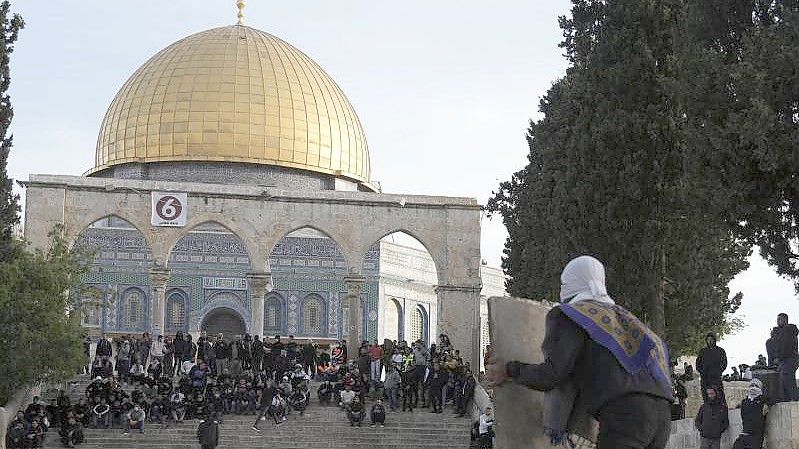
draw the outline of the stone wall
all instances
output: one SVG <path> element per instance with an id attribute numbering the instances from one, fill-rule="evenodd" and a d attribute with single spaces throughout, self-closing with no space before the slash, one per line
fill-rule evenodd
<path id="1" fill-rule="evenodd" d="M 768 449 L 799 449 L 799 401 L 790 403 L 780 403 L 770 409 L 767 420 L 767 432 L 764 446 Z M 700 449 L 700 437 L 694 426 L 694 420 L 691 418 L 672 422 L 672 434 L 667 449 Z M 730 449 L 741 432 L 741 421 L 740 410 L 734 409 L 729 413 L 730 427 L 722 437 L 721 449 Z"/>
<path id="2" fill-rule="evenodd" d="M 697 380 L 686 382 L 685 385 L 688 395 L 686 402 L 686 418 L 690 418 L 695 417 L 703 401 L 701 390 L 700 382 L 697 378 Z M 740 382 L 723 382 L 725 394 L 729 408 L 736 408 L 746 396 L 748 386 L 749 382 L 744 381 Z"/>

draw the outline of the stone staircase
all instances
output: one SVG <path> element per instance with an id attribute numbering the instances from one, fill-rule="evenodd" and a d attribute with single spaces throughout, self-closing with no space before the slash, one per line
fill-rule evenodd
<path id="1" fill-rule="evenodd" d="M 252 431 L 251 427 L 255 419 L 254 415 L 225 415 L 220 426 L 219 448 L 239 449 L 250 448 L 313 449 L 376 448 L 392 449 L 427 448 L 468 448 L 470 443 L 469 432 L 472 420 L 465 418 L 456 418 L 451 407 L 446 407 L 444 413 L 432 414 L 429 408 L 419 408 L 412 412 L 388 412 L 385 427 L 369 427 L 367 418 L 362 427 L 350 427 L 343 411 L 336 407 L 319 405 L 316 396 L 312 394 L 311 403 L 302 417 L 295 411 L 289 415 L 288 420 L 279 426 L 275 426 L 272 420 L 262 421 L 259 425 L 261 432 Z M 187 421 L 181 424 L 171 424 L 167 427 L 156 424 L 147 423 L 143 435 L 134 430 L 130 435 L 123 435 L 121 429 L 85 429 L 86 442 L 80 448 L 115 449 L 141 448 L 164 449 L 195 449 L 199 447 L 196 436 L 197 421 Z M 82 396 L 89 380 L 80 375 L 67 391 L 74 401 Z M 58 438 L 57 429 L 52 429 L 45 443 L 44 448 L 62 448 Z M 312 385 L 312 392 L 316 391 L 316 385 Z"/>

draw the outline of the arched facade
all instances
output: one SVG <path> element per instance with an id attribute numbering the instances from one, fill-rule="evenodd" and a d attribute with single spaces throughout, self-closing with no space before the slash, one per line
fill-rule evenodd
<path id="1" fill-rule="evenodd" d="M 238 264 L 218 261 L 203 264 L 233 266 L 237 270 L 223 270 L 215 275 L 209 269 L 203 277 L 236 279 L 218 281 L 215 286 L 242 288 L 230 290 L 243 298 L 237 307 L 250 331 L 264 325 L 266 295 L 274 289 L 285 301 L 286 334 L 292 330 L 292 310 L 308 293 L 318 293 L 327 303 L 327 338 L 337 338 L 349 333 L 348 323 L 350 298 L 360 298 L 359 334 L 374 340 L 381 306 L 378 294 L 379 276 L 369 274 L 364 261 L 369 253 L 380 256 L 374 245 L 384 236 L 401 230 L 419 240 L 428 251 L 436 268 L 435 308 L 427 307 L 429 324 L 436 332 L 450 335 L 464 354 L 477 353 L 480 335 L 479 325 L 480 261 L 480 206 L 472 199 L 341 191 L 291 191 L 258 186 L 187 183 L 161 181 L 32 175 L 27 185 L 25 235 L 34 248 L 45 248 L 49 241 L 47 235 L 54 225 L 62 223 L 68 239 L 77 243 L 80 233 L 96 219 L 113 215 L 124 218 L 143 235 L 138 240 L 149 252 L 137 273 L 128 272 L 111 283 L 96 271 L 88 275 L 87 284 L 95 284 L 107 293 L 109 308 L 104 325 L 106 329 L 123 331 L 114 321 L 121 315 L 110 311 L 122 300 L 121 293 L 128 287 L 140 288 L 146 300 L 145 327 L 166 322 L 166 292 L 174 287 L 184 290 L 189 299 L 189 330 L 196 333 L 207 309 L 204 281 L 190 280 L 180 265 L 193 262 L 176 257 L 183 246 L 182 240 L 200 225 L 209 222 L 219 223 L 241 241 L 250 262 Z M 285 252 L 276 266 L 272 253 L 287 233 L 304 226 L 322 230 L 337 245 L 341 258 L 330 271 L 316 270 L 319 278 L 312 281 L 302 279 L 304 268 L 293 264 L 304 257 Z M 159 227 L 150 225 L 151 195 L 155 191 L 185 192 L 188 196 L 186 227 Z M 407 314 L 413 310 L 406 305 L 405 335 L 409 333 Z M 323 288 L 305 288 L 310 281 Z M 292 278 L 283 275 L 290 270 L 299 277 Z M 401 296 L 409 301 L 416 301 L 414 295 Z M 298 320 L 293 327 L 299 335 L 300 328 Z M 379 256 L 374 265 L 380 271 Z"/>
<path id="2" fill-rule="evenodd" d="M 205 221 L 194 226 L 176 241 L 169 254 L 166 267 L 169 273 L 168 280 L 165 288 L 169 291 L 180 291 L 185 295 L 186 323 L 182 325 L 186 329 L 199 329 L 202 318 L 217 308 L 224 307 L 235 310 L 243 316 L 249 317 L 250 301 L 247 282 L 247 274 L 251 269 L 251 262 L 247 245 L 240 237 L 226 226 L 216 221 Z M 175 323 L 170 324 L 169 302 L 171 297 L 167 295 L 164 321 L 167 331 L 175 327 Z M 250 319 L 245 319 L 248 329 Z"/>

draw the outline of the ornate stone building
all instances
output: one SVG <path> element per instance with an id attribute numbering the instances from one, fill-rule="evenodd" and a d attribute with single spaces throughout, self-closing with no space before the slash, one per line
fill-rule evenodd
<path id="1" fill-rule="evenodd" d="M 481 330 L 481 288 L 491 295 L 504 294 L 501 273 L 480 264 L 480 208 L 475 199 L 384 194 L 371 179 L 368 144 L 355 111 L 335 82 L 304 53 L 270 34 L 239 24 L 200 32 L 172 44 L 148 60 L 121 88 L 108 109 L 99 133 L 94 167 L 83 176 L 32 175 L 26 184 L 25 236 L 36 248 L 48 245 L 47 233 L 57 224 L 63 224 L 67 237 L 75 246 L 94 252 L 94 262 L 80 290 L 73 293 L 83 312 L 83 324 L 93 332 L 119 333 L 220 331 L 226 334 L 292 335 L 322 341 L 391 338 L 429 340 L 440 332 L 448 333 L 469 359 L 477 357 L 486 332 Z M 391 242 L 387 237 L 399 232 L 412 236 L 422 244 L 416 247 Z"/>

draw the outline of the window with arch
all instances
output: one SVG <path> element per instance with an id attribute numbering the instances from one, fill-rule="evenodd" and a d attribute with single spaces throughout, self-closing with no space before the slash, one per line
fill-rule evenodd
<path id="1" fill-rule="evenodd" d="M 318 335 L 323 333 L 324 325 L 324 305 L 321 298 L 315 295 L 310 295 L 303 301 L 302 314 L 302 333 L 308 335 Z"/>
<path id="2" fill-rule="evenodd" d="M 418 340 L 427 341 L 427 315 L 422 305 L 419 305 L 414 308 L 410 318 L 410 341 L 413 342 Z"/>
<path id="3" fill-rule="evenodd" d="M 174 332 L 185 330 L 186 326 L 186 296 L 184 292 L 180 290 L 177 290 L 170 292 L 167 298 L 165 308 L 165 327 L 167 331 Z"/>
<path id="4" fill-rule="evenodd" d="M 265 299 L 264 310 L 264 330 L 270 333 L 281 331 L 283 322 L 282 317 L 282 305 L 281 298 L 276 295 L 270 295 Z"/>
<path id="5" fill-rule="evenodd" d="M 122 319 L 122 323 L 123 327 L 131 329 L 140 329 L 145 327 L 145 298 L 144 294 L 141 290 L 134 288 L 126 290 L 123 296 Z"/>
<path id="6" fill-rule="evenodd" d="M 79 303 L 81 315 L 81 324 L 86 327 L 99 327 L 102 321 L 102 317 L 104 296 L 103 292 L 98 288 L 91 287 L 82 290 L 80 294 Z"/>

